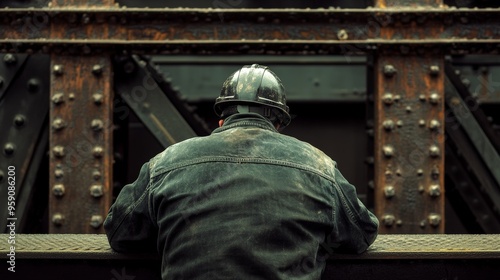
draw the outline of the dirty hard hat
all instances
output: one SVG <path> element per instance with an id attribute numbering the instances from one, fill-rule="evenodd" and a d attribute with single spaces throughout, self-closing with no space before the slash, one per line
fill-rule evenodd
<path id="1" fill-rule="evenodd" d="M 224 83 L 220 95 L 216 100 L 214 106 L 214 110 L 218 116 L 222 116 L 225 109 L 229 107 L 238 107 L 235 105 L 247 105 L 251 108 L 249 112 L 256 112 L 266 116 L 269 113 L 276 117 L 283 127 L 287 126 L 290 122 L 289 108 L 286 104 L 285 90 L 281 81 L 268 67 L 256 64 L 244 66 L 239 70 L 230 75 Z"/>

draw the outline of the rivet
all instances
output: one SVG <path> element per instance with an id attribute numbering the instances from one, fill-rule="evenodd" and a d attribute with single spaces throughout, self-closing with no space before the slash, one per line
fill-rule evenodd
<path id="1" fill-rule="evenodd" d="M 63 129 L 66 125 L 63 119 L 59 118 L 57 118 L 53 120 L 52 126 L 55 130 L 59 130 Z"/>
<path id="2" fill-rule="evenodd" d="M 423 193 L 425 190 L 424 186 L 423 185 L 419 185 L 418 189 L 419 193 Z"/>
<path id="3" fill-rule="evenodd" d="M 346 40 L 348 39 L 348 35 L 346 30 L 342 29 L 340 29 L 337 34 L 337 38 L 340 40 Z"/>
<path id="4" fill-rule="evenodd" d="M 419 100 L 423 102 L 427 101 L 426 100 L 426 96 L 424 94 L 420 94 L 419 96 Z"/>
<path id="5" fill-rule="evenodd" d="M 401 99 L 401 95 L 398 94 L 394 96 L 394 101 L 397 102 Z"/>
<path id="6" fill-rule="evenodd" d="M 58 64 L 56 65 L 54 65 L 53 68 L 53 73 L 58 76 L 61 76 L 63 73 L 63 66 Z"/>
<path id="7" fill-rule="evenodd" d="M 392 146 L 388 145 L 384 145 L 383 148 L 383 153 L 385 156 L 385 157 L 389 158 L 393 156 L 394 154 L 394 148 Z"/>
<path id="8" fill-rule="evenodd" d="M 402 172 L 401 169 L 398 168 L 396 171 L 396 175 L 398 176 L 402 176 Z"/>
<path id="9" fill-rule="evenodd" d="M 387 105 L 389 105 L 393 104 L 394 100 L 393 98 L 393 94 L 389 93 L 385 93 L 382 97 L 383 102 Z"/>
<path id="10" fill-rule="evenodd" d="M 398 127 L 402 127 L 404 123 L 402 120 L 398 120 L 396 123 L 396 124 Z"/>
<path id="11" fill-rule="evenodd" d="M 384 215 L 382 219 L 383 223 L 386 227 L 390 227 L 393 226 L 394 222 L 395 222 L 395 218 L 394 215 L 389 214 L 385 214 L 387 215 Z"/>
<path id="12" fill-rule="evenodd" d="M 20 114 L 19 114 L 14 117 L 14 124 L 18 127 L 20 127 L 24 125 L 26 120 L 25 116 Z"/>
<path id="13" fill-rule="evenodd" d="M 102 75 L 103 70 L 103 66 L 99 64 L 95 64 L 92 68 L 92 73 L 96 76 L 98 76 Z"/>
<path id="14" fill-rule="evenodd" d="M 3 59 L 6 64 L 11 65 L 16 63 L 17 61 L 17 59 L 15 55 L 13 54 L 8 53 L 4 55 Z"/>
<path id="15" fill-rule="evenodd" d="M 102 129 L 104 125 L 102 120 L 98 119 L 93 119 L 91 122 L 91 127 L 94 131 L 98 131 L 102 130 Z"/>
<path id="16" fill-rule="evenodd" d="M 425 228 L 426 226 L 426 221 L 424 220 L 422 220 L 419 225 L 420 225 L 421 228 Z"/>
<path id="17" fill-rule="evenodd" d="M 37 91 L 40 85 L 40 81 L 37 79 L 33 78 L 28 80 L 27 87 L 30 92 L 33 92 Z"/>
<path id="18" fill-rule="evenodd" d="M 101 174 L 100 171 L 96 170 L 95 169 L 92 173 L 92 176 L 94 180 L 99 180 L 101 178 Z"/>
<path id="19" fill-rule="evenodd" d="M 63 146 L 58 145 L 53 148 L 53 152 L 54 156 L 59 157 L 59 158 L 64 157 L 65 153 L 64 148 Z"/>
<path id="20" fill-rule="evenodd" d="M 65 191 L 64 185 L 62 184 L 57 184 L 53 186 L 52 191 L 54 195 L 58 197 L 62 197 L 64 195 Z"/>
<path id="21" fill-rule="evenodd" d="M 370 180 L 368 183 L 368 188 L 373 190 L 375 187 L 374 180 Z"/>
<path id="22" fill-rule="evenodd" d="M 438 179 L 439 177 L 440 172 L 438 166 L 436 165 L 434 166 L 433 167 L 431 171 L 431 177 L 434 179 Z"/>
<path id="23" fill-rule="evenodd" d="M 399 227 L 401 227 L 403 223 L 401 219 L 399 219 L 396 221 L 396 225 Z"/>
<path id="24" fill-rule="evenodd" d="M 101 158 L 103 155 L 104 150 L 103 149 L 101 146 L 95 146 L 92 151 L 93 155 L 97 158 Z"/>
<path id="25" fill-rule="evenodd" d="M 430 214 L 428 217 L 429 224 L 434 227 L 440 226 L 439 225 L 441 221 L 441 216 L 437 214 Z"/>
<path id="26" fill-rule="evenodd" d="M 395 196 L 395 188 L 392 186 L 385 186 L 384 189 L 384 194 L 386 198 L 391 198 Z"/>
<path id="27" fill-rule="evenodd" d="M 0 170 L 0 184 L 2 182 L 4 178 L 4 174 L 2 170 Z"/>
<path id="28" fill-rule="evenodd" d="M 386 169 L 385 173 L 384 173 L 387 179 L 391 179 L 392 177 L 392 171 L 388 169 Z"/>
<path id="29" fill-rule="evenodd" d="M 425 126 L 426 123 L 424 119 L 420 119 L 418 123 L 420 127 L 421 125 L 421 127 Z"/>
<path id="30" fill-rule="evenodd" d="M 436 105 L 434 104 L 438 104 L 440 98 L 438 93 L 432 92 L 434 93 L 431 93 L 429 97 L 429 101 L 430 103 Z"/>
<path id="31" fill-rule="evenodd" d="M 90 220 L 90 224 L 93 228 L 97 228 L 96 229 L 100 227 L 103 221 L 103 217 L 100 215 L 92 215 Z"/>
<path id="32" fill-rule="evenodd" d="M 9 142 L 4 145 L 4 153 L 6 156 L 10 156 L 14 153 L 15 149 L 15 145 L 14 144 Z"/>
<path id="33" fill-rule="evenodd" d="M 406 110 L 407 113 L 411 113 L 412 111 L 412 107 L 410 106 L 406 106 L 405 110 Z"/>
<path id="34" fill-rule="evenodd" d="M 58 92 L 53 95 L 51 99 L 54 104 L 57 105 L 58 105 L 64 102 L 64 94 L 60 92 Z"/>
<path id="35" fill-rule="evenodd" d="M 90 195 L 95 198 L 97 198 L 102 197 L 104 193 L 102 185 L 92 185 L 90 188 Z"/>
<path id="36" fill-rule="evenodd" d="M 59 179 L 63 177 L 64 175 L 64 171 L 61 169 L 56 169 L 54 172 L 54 174 L 55 178 Z"/>
<path id="37" fill-rule="evenodd" d="M 433 130 L 437 130 L 440 126 L 440 122 L 438 120 L 434 119 L 430 121 L 429 124 L 429 129 Z"/>
<path id="38" fill-rule="evenodd" d="M 383 125 L 383 127 L 386 131 L 390 131 L 394 129 L 395 128 L 395 124 L 394 121 L 390 120 L 385 120 L 382 125 Z"/>
<path id="39" fill-rule="evenodd" d="M 423 169 L 418 169 L 417 171 L 417 175 L 420 176 L 424 175 L 423 174 Z"/>
<path id="40" fill-rule="evenodd" d="M 440 153 L 440 150 L 438 146 L 434 145 L 432 145 L 429 149 L 430 156 L 433 157 L 438 157 Z"/>
<path id="41" fill-rule="evenodd" d="M 0 77 L 0 89 L 3 85 L 4 83 L 4 79 L 1 75 Z"/>
<path id="42" fill-rule="evenodd" d="M 53 224 L 57 226 L 61 226 L 63 224 L 64 220 L 64 216 L 62 214 L 58 213 L 57 213 L 52 216 L 52 220 Z"/>
<path id="43" fill-rule="evenodd" d="M 73 93 L 69 93 L 68 98 L 69 96 L 69 100 L 71 100 L 71 101 L 75 99 L 75 94 Z"/>
<path id="44" fill-rule="evenodd" d="M 103 103 L 104 96 L 102 95 L 104 94 L 98 93 L 94 93 L 92 96 L 93 100 L 96 105 L 99 105 Z"/>
<path id="45" fill-rule="evenodd" d="M 440 186 L 437 184 L 432 184 L 431 186 L 430 184 L 428 191 L 430 196 L 432 197 L 436 197 L 440 196 Z"/>
<path id="46" fill-rule="evenodd" d="M 384 65 L 383 72 L 386 77 L 391 77 L 395 75 L 397 71 L 395 67 L 393 65 L 387 64 L 389 65 Z"/>
<path id="47" fill-rule="evenodd" d="M 429 68 L 430 75 L 433 76 L 438 76 L 440 73 L 440 69 L 438 65 L 431 65 Z"/>

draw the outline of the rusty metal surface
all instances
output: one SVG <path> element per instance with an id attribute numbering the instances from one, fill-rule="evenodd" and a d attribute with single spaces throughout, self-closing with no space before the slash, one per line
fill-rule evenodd
<path id="1" fill-rule="evenodd" d="M 334 259 L 351 259 L 355 260 L 366 259 L 488 259 L 500 259 L 500 235 L 474 235 L 416 234 L 388 234 L 379 236 L 369 249 L 361 255 L 341 254 L 335 254 L 330 257 Z M 35 258 L 46 259 L 116 259 L 137 258 L 137 255 L 120 254 L 112 251 L 104 234 L 45 234 L 35 235 L 17 234 L 16 239 L 16 255 L 21 259 Z M 10 245 L 3 241 L 0 245 L 0 259 L 5 259 Z M 145 258 L 152 259 L 156 257 L 151 255 L 139 255 Z M 0 239 L 7 240 L 9 235 L 3 234 Z"/>
<path id="2" fill-rule="evenodd" d="M 407 8 L 367 9 L 205 9 L 179 8 L 152 9 L 132 8 L 97 8 L 93 9 L 59 8 L 56 4 L 53 8 L 35 9 L 0 9 L 0 16 L 4 19 L 0 23 L 0 51 L 89 52 L 106 49 L 111 50 L 133 50 L 143 52 L 169 53 L 184 52 L 183 48 L 203 53 L 251 51 L 255 53 L 271 51 L 305 51 L 313 53 L 361 53 L 383 45 L 392 45 L 396 48 L 426 47 L 433 45 L 446 47 L 450 52 L 462 53 L 474 47 L 474 51 L 497 52 L 500 36 L 496 27 L 500 24 L 499 9 L 450 9 L 431 7 L 416 9 Z M 439 33 L 436 26 L 442 27 Z"/>
<path id="3" fill-rule="evenodd" d="M 390 53 L 387 49 L 381 49 L 376 59 L 375 120 L 374 132 L 375 138 L 375 212 L 381 222 L 380 233 L 444 233 L 444 75 L 444 54 L 439 49 L 419 50 L 401 49 L 399 54 Z M 381 29 L 381 37 L 392 38 L 396 32 L 401 32 L 402 39 L 410 36 L 421 39 L 443 35 L 444 22 L 435 22 L 425 31 L 419 32 L 414 28 L 419 25 L 419 17 L 414 21 L 406 21 L 404 17 L 394 26 L 387 25 Z M 414 9 L 428 9 L 430 5 L 439 6 L 443 1 L 437 0 L 396 1 L 376 0 L 375 5 L 382 8 L 409 4 Z M 423 18 L 424 23 L 429 19 Z"/>
<path id="4" fill-rule="evenodd" d="M 112 116 L 111 65 L 109 56 L 52 56 L 51 64 L 50 155 L 50 201 L 49 217 L 50 221 L 49 233 L 91 233 L 104 232 L 101 225 L 106 215 L 111 202 L 112 160 L 112 131 L 113 127 Z"/>

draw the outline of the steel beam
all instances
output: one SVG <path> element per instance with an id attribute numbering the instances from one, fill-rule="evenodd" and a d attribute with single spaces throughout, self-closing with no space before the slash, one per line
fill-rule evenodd
<path id="1" fill-rule="evenodd" d="M 50 8 L 34 9 L 0 9 L 0 51 L 28 52 L 32 51 L 53 52 L 95 52 L 104 50 L 170 54 L 185 53 L 207 54 L 218 53 L 236 53 L 271 54 L 292 52 L 314 54 L 358 54 L 384 46 L 390 46 L 399 51 L 441 46 L 451 53 L 480 52 L 497 53 L 500 40 L 498 9 L 447 9 L 433 5 L 415 9 L 411 7 L 386 7 L 386 1 L 379 1 L 379 7 L 367 9 L 209 9 L 175 8 L 152 9 L 144 8 L 105 8 L 63 7 L 57 4 Z M 440 32 L 436 32 L 436 25 L 441 27 Z M 416 4 L 420 1 L 410 1 Z"/>
<path id="2" fill-rule="evenodd" d="M 104 232 L 102 225 L 111 203 L 112 193 L 112 132 L 113 128 L 112 107 L 113 102 L 111 81 L 112 77 L 110 56 L 105 54 L 86 55 L 81 53 L 77 53 L 71 56 L 51 54 L 51 95 L 50 118 L 51 131 L 50 136 L 50 164 L 49 233 L 95 233 Z M 85 0 L 52 0 L 52 6 L 87 4 Z M 52 27 L 51 36 L 67 33 L 68 26 L 61 25 Z M 100 2 L 110 5 L 109 1 L 92 1 L 96 5 Z"/>
<path id="3" fill-rule="evenodd" d="M 394 53 L 389 50 L 381 49 L 376 59 L 375 69 L 376 73 L 375 84 L 375 123 L 374 127 L 375 143 L 375 212 L 382 224 L 380 231 L 384 233 L 444 233 L 444 76 L 444 55 L 437 51 L 425 51 L 418 53 Z M 388 27 L 381 30 L 382 37 L 391 38 L 394 29 Z M 443 24 L 436 24 L 428 34 L 439 34 L 442 30 Z M 386 1 L 376 1 L 378 6 L 383 7 L 389 3 Z M 410 1 L 415 4 L 424 5 L 430 1 Z M 391 5 L 402 4 L 406 1 L 390 1 Z M 416 38 L 423 38 L 422 34 L 416 33 Z"/>

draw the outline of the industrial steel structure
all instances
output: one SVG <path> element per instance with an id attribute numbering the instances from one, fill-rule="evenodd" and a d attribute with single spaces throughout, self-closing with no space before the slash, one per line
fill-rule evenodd
<path id="1" fill-rule="evenodd" d="M 4 60 L 0 63 L 0 146 L 0 200 L 7 201 L 7 166 L 15 166 L 17 173 L 16 214 L 20 232 L 39 233 L 103 233 L 102 222 L 121 184 L 127 181 L 125 162 L 121 156 L 126 149 L 129 135 L 123 128 L 131 113 L 147 128 L 162 147 L 196 136 L 210 134 L 210 124 L 182 96 L 162 69 L 187 57 L 199 59 L 198 63 L 221 64 L 258 58 L 282 64 L 306 64 L 327 65 L 339 56 L 365 67 L 366 90 L 359 100 L 366 109 L 366 136 L 368 169 L 355 172 L 367 173 L 365 200 L 381 221 L 381 233 L 412 234 L 446 234 L 446 197 L 467 233 L 500 233 L 500 137 L 495 125 L 500 95 L 492 83 L 488 66 L 500 66 L 500 8 L 494 6 L 483 8 L 457 7 L 444 0 L 376 0 L 365 8 L 242 8 L 242 1 L 213 1 L 208 8 L 151 8 L 122 6 L 133 1 L 95 0 L 50 0 L 16 5 L 17 0 L 0 7 L 0 52 Z M 482 78 L 477 91 L 472 91 L 466 74 L 460 71 L 464 65 L 473 67 Z M 7 209 L 0 209 L 0 224 L 4 229 L 9 216 Z M 487 259 L 499 259 L 499 251 L 497 247 Z"/>

